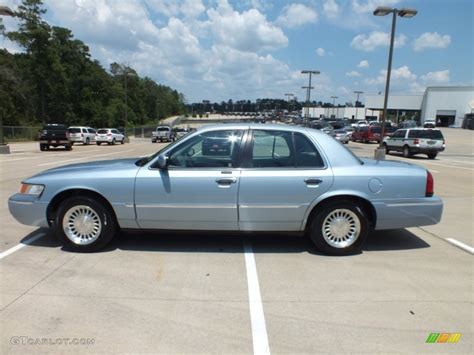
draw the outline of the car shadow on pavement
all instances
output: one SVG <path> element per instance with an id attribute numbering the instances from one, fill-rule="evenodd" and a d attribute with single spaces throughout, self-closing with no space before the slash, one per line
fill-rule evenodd
<path id="1" fill-rule="evenodd" d="M 142 232 L 120 232 L 109 245 L 95 253 L 104 253 L 116 250 L 154 252 L 205 253 L 243 253 L 243 246 L 247 243 L 251 245 L 254 253 L 306 253 L 324 256 L 314 246 L 308 237 L 300 235 L 279 233 L 243 233 L 221 232 L 201 232 L 168 231 L 154 232 L 146 231 Z M 383 231 L 374 231 L 370 233 L 363 251 L 397 251 L 427 248 L 431 246 L 411 232 L 405 229 Z M 31 246 L 49 248 L 60 248 L 66 252 L 70 252 L 67 248 L 62 247 L 52 231 L 46 228 L 40 228 L 24 237 L 21 241 Z M 45 235 L 29 243 L 28 240 L 39 234 Z"/>

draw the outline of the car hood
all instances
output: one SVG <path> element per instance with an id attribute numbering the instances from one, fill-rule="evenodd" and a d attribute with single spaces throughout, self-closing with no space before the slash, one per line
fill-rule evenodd
<path id="1" fill-rule="evenodd" d="M 44 171 L 38 174 L 33 176 L 31 179 L 42 177 L 48 177 L 53 175 L 74 173 L 73 174 L 83 173 L 83 172 L 88 174 L 97 172 L 102 171 L 112 171 L 137 170 L 140 168 L 134 163 L 140 158 L 129 158 L 125 159 L 107 160 L 80 163 L 67 165 L 54 168 Z"/>

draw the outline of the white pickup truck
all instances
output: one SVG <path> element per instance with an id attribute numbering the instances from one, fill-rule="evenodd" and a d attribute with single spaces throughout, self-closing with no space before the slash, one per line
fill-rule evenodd
<path id="1" fill-rule="evenodd" d="M 155 131 L 152 132 L 152 134 L 151 139 L 152 143 L 161 142 L 171 142 L 175 140 L 175 136 L 173 131 L 171 127 L 167 126 L 158 126 Z"/>

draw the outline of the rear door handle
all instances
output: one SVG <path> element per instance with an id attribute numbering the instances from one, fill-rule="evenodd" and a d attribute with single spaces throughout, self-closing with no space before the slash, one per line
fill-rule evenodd
<path id="1" fill-rule="evenodd" d="M 216 183 L 219 185 L 229 185 L 233 183 L 236 183 L 237 179 L 234 177 L 230 177 L 232 178 L 220 178 L 216 179 Z"/>
<path id="2" fill-rule="evenodd" d="M 308 185 L 320 185 L 318 184 L 322 183 L 322 179 L 316 178 L 308 178 L 303 181 Z"/>

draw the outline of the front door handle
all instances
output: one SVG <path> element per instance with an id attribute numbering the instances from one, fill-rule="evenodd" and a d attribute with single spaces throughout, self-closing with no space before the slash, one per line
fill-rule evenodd
<path id="1" fill-rule="evenodd" d="M 233 183 L 236 183 L 237 179 L 234 177 L 230 177 L 232 178 L 220 178 L 216 179 L 216 183 L 219 185 L 229 185 Z"/>
<path id="2" fill-rule="evenodd" d="M 318 185 L 322 183 L 322 179 L 316 178 L 308 178 L 303 181 L 308 185 Z"/>

